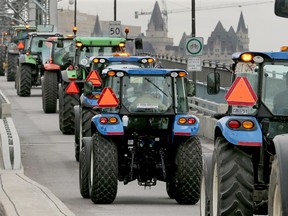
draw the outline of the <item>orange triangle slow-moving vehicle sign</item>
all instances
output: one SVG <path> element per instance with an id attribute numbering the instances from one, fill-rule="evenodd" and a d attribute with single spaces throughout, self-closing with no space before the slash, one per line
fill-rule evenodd
<path id="1" fill-rule="evenodd" d="M 88 81 L 92 82 L 92 85 L 98 87 L 102 85 L 102 81 L 98 72 L 94 70 L 90 72 L 86 79 L 86 81 Z"/>
<path id="2" fill-rule="evenodd" d="M 100 108 L 109 107 L 117 107 L 119 103 L 119 101 L 115 94 L 111 88 L 105 87 L 102 92 L 98 101 L 98 105 Z"/>
<path id="3" fill-rule="evenodd" d="M 230 88 L 228 92 L 226 93 L 225 98 L 228 104 L 228 105 L 247 106 L 253 106 L 257 100 L 258 99 L 256 94 L 253 89 L 248 80 L 247 77 L 237 77 Z"/>
<path id="4" fill-rule="evenodd" d="M 80 92 L 79 88 L 75 82 L 70 82 L 65 91 L 66 91 L 67 94 L 78 94 Z"/>

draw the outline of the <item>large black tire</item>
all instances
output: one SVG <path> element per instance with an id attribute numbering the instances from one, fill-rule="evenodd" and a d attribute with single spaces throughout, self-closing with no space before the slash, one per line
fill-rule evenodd
<path id="1" fill-rule="evenodd" d="M 74 134 L 75 130 L 75 122 L 74 124 L 75 117 L 74 110 L 74 106 L 79 105 L 79 95 L 77 94 L 66 94 L 65 89 L 63 92 L 62 117 L 62 128 L 61 130 L 63 134 Z"/>
<path id="2" fill-rule="evenodd" d="M 171 179 L 166 182 L 166 191 L 169 197 L 169 198 L 174 199 L 175 199 L 176 187 L 176 182 L 175 177 L 171 177 Z"/>
<path id="3" fill-rule="evenodd" d="M 187 140 L 179 144 L 176 153 L 175 160 L 176 168 L 175 177 L 176 183 L 175 200 L 180 204 L 195 204 L 199 201 L 200 197 L 200 189 L 202 170 L 202 148 L 199 141 L 198 137 L 192 137 Z"/>
<path id="4" fill-rule="evenodd" d="M 91 135 L 91 118 L 100 113 L 99 112 L 99 111 L 91 109 L 93 108 L 82 107 L 81 111 L 82 115 L 82 123 L 81 127 L 82 133 L 82 137 L 90 137 Z"/>
<path id="5" fill-rule="evenodd" d="M 18 77 L 17 94 L 20 96 L 27 97 L 25 96 L 30 96 L 31 94 L 32 79 L 31 72 L 31 67 L 29 65 L 25 64 L 20 66 L 20 72 Z"/>
<path id="6" fill-rule="evenodd" d="M 83 198 L 90 198 L 89 189 L 89 177 L 91 160 L 90 155 L 91 157 L 91 148 L 92 142 L 90 137 L 84 137 L 82 140 L 82 146 L 83 146 L 81 150 L 79 164 L 79 180 L 80 194 L 81 194 Z"/>
<path id="7" fill-rule="evenodd" d="M 79 161 L 80 144 L 80 114 L 81 110 L 80 105 L 76 105 L 75 107 L 74 105 L 74 113 L 75 117 L 74 121 L 75 127 L 74 125 L 75 131 L 74 135 L 75 151 L 75 157 L 76 161 Z"/>
<path id="8" fill-rule="evenodd" d="M 212 199 L 210 209 L 211 215 L 224 216 L 224 215 L 251 216 L 253 215 L 253 193 L 254 187 L 253 164 L 251 155 L 246 153 L 238 147 L 228 142 L 222 137 L 218 137 L 216 140 L 213 156 L 212 169 Z"/>
<path id="9" fill-rule="evenodd" d="M 203 216 L 209 216 L 210 214 L 210 203 L 211 197 L 210 199 L 211 189 L 211 183 L 212 177 L 211 179 L 212 163 L 212 153 L 207 153 L 203 154 L 203 166 L 201 184 L 200 204 L 200 215 Z"/>
<path id="10" fill-rule="evenodd" d="M 57 72 L 55 71 L 45 71 L 44 74 L 44 78 L 42 86 L 42 103 L 43 111 L 46 113 L 56 113 L 57 109 L 57 101 L 58 87 L 58 83 Z"/>
<path id="11" fill-rule="evenodd" d="M 58 94 L 59 102 L 58 104 L 59 108 L 58 106 L 59 118 L 59 128 L 62 133 L 62 129 L 63 115 L 63 99 L 64 101 L 63 97 L 65 89 L 66 88 L 62 87 L 63 86 L 59 84 L 58 89 Z"/>
<path id="12" fill-rule="evenodd" d="M 15 81 L 15 76 L 17 69 L 18 59 L 19 55 L 17 54 L 11 54 L 8 53 L 7 57 L 8 56 L 7 60 L 8 64 L 7 72 L 6 77 L 7 75 L 7 81 Z"/>
<path id="13" fill-rule="evenodd" d="M 5 62 L 6 54 L 6 47 L 2 45 L 0 45 L 0 76 L 4 76 L 5 75 L 5 71 L 3 67 L 3 63 Z"/>
<path id="14" fill-rule="evenodd" d="M 272 168 L 270 176 L 269 196 L 268 201 L 268 215 L 271 216 L 281 216 L 283 215 L 282 208 L 281 188 L 280 185 L 280 173 L 279 162 L 277 156 L 275 156 L 275 157 L 272 164 Z"/>
<path id="15" fill-rule="evenodd" d="M 92 201 L 96 204 L 107 204 L 112 203 L 115 199 L 117 194 L 118 180 L 118 160 L 117 147 L 113 142 L 106 139 L 99 135 L 95 135 L 91 138 L 93 139 L 93 144 L 91 154 L 91 159 L 93 159 L 93 163 L 91 165 L 90 177 L 91 185 L 89 183 L 90 189 L 90 196 Z"/>

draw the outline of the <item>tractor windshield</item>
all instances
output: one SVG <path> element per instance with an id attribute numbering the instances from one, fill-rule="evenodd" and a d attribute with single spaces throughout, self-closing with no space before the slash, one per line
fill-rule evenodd
<path id="1" fill-rule="evenodd" d="M 122 102 L 125 107 L 131 112 L 163 113 L 167 111 L 172 104 L 172 96 L 171 77 L 157 76 L 125 76 L 123 80 L 123 89 L 124 89 L 123 93 Z"/>
<path id="2" fill-rule="evenodd" d="M 39 47 L 39 42 L 40 40 L 44 40 L 48 38 L 49 37 L 51 36 L 38 36 L 36 37 L 31 37 L 31 43 L 30 41 L 31 47 L 31 53 L 38 53 L 40 52 L 41 54 L 43 47 Z"/>

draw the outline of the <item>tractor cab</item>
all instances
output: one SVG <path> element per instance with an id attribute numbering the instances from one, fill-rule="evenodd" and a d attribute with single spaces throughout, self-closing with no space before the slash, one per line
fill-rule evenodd
<path id="1" fill-rule="evenodd" d="M 232 66 L 233 79 L 234 81 L 226 95 L 225 98 L 229 106 L 228 108 L 227 115 L 253 116 L 262 124 L 266 131 L 262 131 L 269 137 L 272 138 L 279 134 L 288 133 L 288 52 L 284 51 L 288 48 L 283 46 L 282 52 L 246 52 L 234 54 L 232 58 L 234 62 Z M 208 75 L 208 93 L 213 94 L 219 92 L 220 83 L 219 73 L 217 71 Z"/>

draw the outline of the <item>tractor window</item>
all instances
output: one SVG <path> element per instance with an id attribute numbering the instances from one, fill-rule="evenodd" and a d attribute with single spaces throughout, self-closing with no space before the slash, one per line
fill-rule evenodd
<path id="1" fill-rule="evenodd" d="M 189 111 L 187 98 L 185 88 L 186 85 L 185 85 L 183 77 L 177 77 L 179 78 L 175 78 L 176 88 L 176 97 L 175 99 L 176 113 L 187 113 Z"/>
<path id="2" fill-rule="evenodd" d="M 265 104 L 270 110 L 274 115 L 288 115 L 288 64 L 278 63 L 265 63 L 264 67 L 263 68 L 264 71 L 263 84 L 262 99 Z"/>
<path id="3" fill-rule="evenodd" d="M 123 91 L 122 102 L 125 107 L 131 112 L 159 113 L 163 113 L 167 111 L 172 104 L 172 97 L 171 77 L 149 76 L 139 76 L 123 76 Z"/>
<path id="4" fill-rule="evenodd" d="M 39 47 L 38 44 L 40 40 L 46 40 L 44 39 L 48 38 L 48 36 L 44 37 L 34 37 L 32 38 L 31 47 L 31 53 L 37 53 L 42 52 L 42 47 Z"/>

